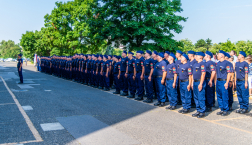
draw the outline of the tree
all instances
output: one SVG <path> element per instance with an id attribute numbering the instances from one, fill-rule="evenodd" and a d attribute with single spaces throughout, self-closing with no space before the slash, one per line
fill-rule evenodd
<path id="1" fill-rule="evenodd" d="M 0 57 L 3 58 L 17 58 L 18 54 L 22 53 L 21 52 L 21 46 L 20 48 L 19 44 L 15 44 L 15 42 L 11 40 L 6 41 L 4 40 L 3 39 L 0 43 Z"/>
<path id="2" fill-rule="evenodd" d="M 126 46 L 131 50 L 138 50 L 155 49 L 159 51 L 168 50 L 172 51 L 176 49 L 178 44 L 173 38 L 174 36 L 173 32 L 178 33 L 182 32 L 182 26 L 178 23 L 184 20 L 184 22 L 188 19 L 181 16 L 175 15 L 183 11 L 180 0 L 158 0 L 154 1 L 148 0 L 144 1 L 140 0 L 100 0 L 104 4 L 101 6 L 99 6 L 95 9 L 95 13 L 100 15 L 99 17 L 100 21 L 94 25 L 99 33 L 95 38 L 103 40 L 108 39 L 108 44 L 115 42 L 117 45 L 122 44 Z"/>
<path id="3" fill-rule="evenodd" d="M 220 44 L 221 46 L 220 50 L 222 50 L 226 52 L 231 52 L 229 51 L 233 50 L 237 51 L 234 43 L 233 44 L 230 40 L 226 40 L 228 41 Z"/>
<path id="4" fill-rule="evenodd" d="M 215 44 L 214 43 L 210 49 L 209 47 L 209 51 L 213 53 L 214 54 L 215 54 L 221 49 L 221 45 L 216 43 Z"/>
<path id="5" fill-rule="evenodd" d="M 201 39 L 197 41 L 195 45 L 196 48 L 203 47 L 207 47 L 207 44 L 205 40 L 203 39 Z"/>
<path id="6" fill-rule="evenodd" d="M 190 50 L 194 50 L 195 48 L 195 47 L 192 42 L 192 41 L 187 38 L 185 39 L 183 39 L 178 42 L 183 44 L 180 46 L 178 46 L 179 50 L 181 50 L 183 52 L 188 52 Z"/>
<path id="7" fill-rule="evenodd" d="M 235 45 L 235 47 L 237 48 L 236 51 L 238 55 L 239 53 L 239 51 L 244 51 L 248 56 L 248 54 L 252 54 L 252 41 L 248 41 L 250 40 L 246 41 L 238 41 Z"/>
<path id="8" fill-rule="evenodd" d="M 208 51 L 209 49 L 212 45 L 212 40 L 208 38 L 207 40 L 206 38 L 206 47 Z"/>

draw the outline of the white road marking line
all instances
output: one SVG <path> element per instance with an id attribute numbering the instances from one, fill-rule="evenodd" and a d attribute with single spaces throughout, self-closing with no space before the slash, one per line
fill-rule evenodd
<path id="1" fill-rule="evenodd" d="M 34 136 L 37 142 L 38 141 L 43 141 L 43 140 L 40 135 L 36 129 L 28 116 L 22 107 L 19 102 L 16 98 L 15 96 L 9 88 L 3 78 L 0 76 L 2 81 L 3 81 L 4 84 L 6 88 L 12 97 L 17 106 L 19 110 L 23 116 L 29 128 Z"/>
<path id="2" fill-rule="evenodd" d="M 17 144 L 20 145 L 24 144 L 29 143 L 42 142 L 43 140 L 42 141 L 32 140 L 30 141 L 26 141 L 20 142 L 16 143 L 18 142 L 12 143 L 6 143 L 0 144 L 1 145 L 17 145 Z M 18 144 L 18 143 L 19 143 L 20 144 Z"/>
<path id="3" fill-rule="evenodd" d="M 32 110 L 34 109 L 30 106 L 22 106 L 22 108 L 26 111 Z"/>
<path id="4" fill-rule="evenodd" d="M 16 103 L 3 103 L 5 104 L 0 104 L 0 106 L 3 105 L 11 105 Z"/>
<path id="5" fill-rule="evenodd" d="M 48 131 L 59 130 L 63 130 L 64 128 L 60 123 L 56 122 L 57 123 L 50 123 L 40 124 L 40 125 L 43 130 L 44 131 Z"/>
<path id="6" fill-rule="evenodd" d="M 46 91 L 52 91 L 50 90 L 43 90 Z"/>

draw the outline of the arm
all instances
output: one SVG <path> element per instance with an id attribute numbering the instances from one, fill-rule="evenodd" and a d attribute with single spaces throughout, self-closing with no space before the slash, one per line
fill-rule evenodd
<path id="1" fill-rule="evenodd" d="M 177 73 L 175 73 L 174 76 L 173 88 L 175 88 L 176 84 L 177 77 Z"/>
<path id="2" fill-rule="evenodd" d="M 202 72 L 201 77 L 200 83 L 198 87 L 199 91 L 201 91 L 202 90 L 202 86 L 205 79 L 206 72 Z"/>
<path id="3" fill-rule="evenodd" d="M 143 65 L 142 68 L 141 80 L 145 79 L 144 78 L 145 69 Z"/>
<path id="4" fill-rule="evenodd" d="M 167 75 L 167 72 L 165 71 L 164 70 L 161 82 L 163 85 L 165 83 L 165 79 Z"/>
<path id="5" fill-rule="evenodd" d="M 189 83 L 187 87 L 187 88 L 189 92 L 191 87 L 193 76 L 191 75 L 189 75 Z"/>

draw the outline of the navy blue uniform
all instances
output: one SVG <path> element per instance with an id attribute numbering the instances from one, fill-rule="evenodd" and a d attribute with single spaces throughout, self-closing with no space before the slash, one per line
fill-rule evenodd
<path id="1" fill-rule="evenodd" d="M 163 73 L 166 69 L 166 65 L 167 65 L 165 61 L 162 60 L 161 62 L 157 62 L 154 67 L 153 75 L 155 80 L 155 85 L 157 93 L 157 96 L 158 102 L 164 103 L 166 99 L 165 96 L 165 84 L 162 84 L 161 82 L 163 74 Z"/>
<path id="2" fill-rule="evenodd" d="M 240 109 L 243 109 L 248 110 L 249 104 L 249 87 L 245 88 L 245 74 L 248 74 L 249 73 L 248 68 L 249 70 L 249 66 L 247 62 L 243 61 L 244 62 L 236 62 L 235 68 L 236 76 L 236 81 L 237 95 L 240 106 Z"/>
<path id="3" fill-rule="evenodd" d="M 180 82 L 180 92 L 183 108 L 184 109 L 185 109 L 189 110 L 191 107 L 191 88 L 189 92 L 187 88 L 187 87 L 189 84 L 189 76 L 192 75 L 192 68 L 191 68 L 189 63 L 185 63 L 187 64 L 181 64 L 177 65 L 178 69 L 179 78 Z"/>
<path id="4" fill-rule="evenodd" d="M 156 79 L 153 79 L 153 84 L 154 88 L 153 86 L 155 97 L 159 96 L 157 94 L 156 86 L 155 88 L 156 84 Z M 157 60 L 153 60 L 153 66 L 155 66 L 158 61 Z"/>
<path id="5" fill-rule="evenodd" d="M 230 80 L 230 81 L 228 88 L 228 92 L 229 102 L 228 100 L 229 104 L 229 109 L 232 108 L 233 100 L 233 83 L 231 81 L 232 81 L 234 80 Z M 233 68 L 233 64 L 232 63 L 228 61 L 230 67 L 232 70 L 232 74 L 234 72 Z"/>
<path id="6" fill-rule="evenodd" d="M 145 73 L 145 85 L 146 95 L 148 99 L 152 100 L 153 98 L 153 92 L 154 94 L 153 85 L 153 78 L 154 77 L 150 76 L 151 69 L 153 69 L 154 64 L 154 60 L 150 58 L 151 59 L 148 59 L 144 61 Z M 149 80 L 149 75 L 151 78 L 151 80 Z"/>
<path id="7" fill-rule="evenodd" d="M 219 106 L 221 110 L 221 111 L 225 111 L 225 112 L 229 111 L 229 102 L 228 91 L 229 90 L 225 89 L 224 85 L 226 82 L 228 73 L 232 73 L 232 67 L 228 61 L 224 60 L 224 61 L 221 62 L 221 61 L 218 62 L 216 68 L 217 76 L 217 80 L 216 87 L 217 99 Z"/>
<path id="8" fill-rule="evenodd" d="M 135 80 L 133 80 L 134 73 L 135 61 L 134 59 L 130 59 L 132 60 L 128 60 L 127 67 L 128 65 L 128 83 L 130 94 L 134 96 L 136 92 L 136 84 Z"/>
<path id="9" fill-rule="evenodd" d="M 92 60 L 90 59 L 89 58 L 86 62 L 87 72 L 86 76 L 87 82 L 89 85 L 91 82 L 91 76 L 92 78 L 91 74 L 91 70 L 92 66 L 91 67 L 92 63 L 91 65 Z"/>
<path id="10" fill-rule="evenodd" d="M 211 61 L 207 61 L 205 64 L 206 72 L 205 78 L 206 84 L 205 94 L 206 100 L 205 104 L 206 102 L 206 107 L 209 108 L 213 107 L 215 103 L 215 83 L 213 78 L 212 82 L 212 86 L 211 88 L 208 84 L 210 80 L 211 76 L 211 73 L 214 71 L 216 71 L 216 63 L 210 60 Z"/>
<path id="11" fill-rule="evenodd" d="M 178 81 L 176 81 L 175 88 L 173 88 L 174 78 L 174 74 L 177 74 L 177 67 L 175 63 L 171 63 L 173 64 L 168 64 L 166 68 L 167 75 L 166 78 L 166 85 L 167 95 L 170 102 L 170 106 L 175 106 L 177 105 L 177 101 L 178 93 L 177 94 Z"/>
<path id="12" fill-rule="evenodd" d="M 120 91 L 122 87 L 122 80 L 121 76 L 118 80 L 118 76 L 120 68 L 121 62 L 116 62 L 113 67 L 114 67 L 113 70 L 114 81 L 116 92 L 120 92 Z"/>
<path id="13" fill-rule="evenodd" d="M 128 57 L 124 57 L 126 58 L 122 58 L 121 61 L 120 72 L 121 70 L 121 76 L 120 76 L 122 79 L 123 83 L 123 87 L 122 91 L 127 94 L 128 94 L 128 77 L 126 78 L 125 76 L 127 64 L 129 60 Z"/>
<path id="14" fill-rule="evenodd" d="M 207 72 L 206 71 L 205 61 L 204 63 L 203 61 L 198 63 L 199 62 L 194 63 L 192 69 L 194 82 L 193 87 L 194 100 L 196 105 L 197 112 L 204 113 L 205 113 L 206 108 L 205 105 L 205 93 L 206 83 L 204 79 L 202 86 L 202 90 L 200 92 L 198 88 L 198 87 L 201 81 L 201 77 L 203 72 Z"/>
<path id="15" fill-rule="evenodd" d="M 188 62 L 190 65 L 190 66 L 192 69 L 193 71 L 193 67 L 195 63 L 199 63 L 194 59 L 192 61 Z M 194 95 L 193 88 L 191 91 L 192 96 L 191 103 L 192 101 L 192 106 L 195 106 Z"/>
<path id="16" fill-rule="evenodd" d="M 107 61 L 103 63 L 103 79 L 104 87 L 107 89 L 111 88 L 110 87 L 110 83 L 109 74 L 110 74 L 108 70 L 108 77 L 106 77 L 107 69 L 108 68 L 110 67 L 110 63 L 111 62 Z"/>
<path id="17" fill-rule="evenodd" d="M 177 102 L 182 104 L 181 99 L 180 91 L 180 87 L 177 87 L 177 91 L 178 97 Z M 182 60 L 176 60 L 175 63 L 178 70 L 180 66 L 182 64 L 181 61 Z M 178 86 L 180 86 L 179 75 L 177 77 Z"/>
<path id="18" fill-rule="evenodd" d="M 142 56 L 140 59 L 136 59 L 135 63 L 136 73 L 136 78 L 135 82 L 136 80 L 136 85 L 137 93 L 138 97 L 143 98 L 144 94 L 144 80 L 145 79 L 141 80 L 142 68 L 144 65 L 144 59 Z"/>
<path id="19" fill-rule="evenodd" d="M 17 65 L 18 73 L 20 78 L 20 82 L 23 83 L 23 79 L 22 70 L 22 66 L 20 69 L 21 64 L 23 64 L 23 59 L 22 58 L 17 60 L 18 61 Z"/>

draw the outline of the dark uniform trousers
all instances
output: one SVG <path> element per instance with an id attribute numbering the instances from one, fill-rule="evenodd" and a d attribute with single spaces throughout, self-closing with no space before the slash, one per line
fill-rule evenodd
<path id="1" fill-rule="evenodd" d="M 195 81 L 193 85 L 194 99 L 196 106 L 197 111 L 201 113 L 205 113 L 206 108 L 205 105 L 205 95 L 206 81 L 204 81 L 202 85 L 202 89 L 203 90 L 199 91 L 198 87 L 200 83 L 200 81 L 196 82 Z"/>
<path id="2" fill-rule="evenodd" d="M 106 77 L 106 72 L 103 72 L 103 77 L 104 87 L 107 89 L 111 88 L 110 87 L 110 78 L 109 77 L 110 73 L 108 73 L 108 77 Z"/>
<path id="3" fill-rule="evenodd" d="M 211 88 L 208 84 L 210 79 L 206 79 L 205 82 L 206 80 L 206 86 L 205 93 L 206 99 L 205 103 L 207 108 L 210 108 L 214 106 L 215 100 L 215 84 L 213 80 L 212 82 L 212 86 Z"/>
<path id="4" fill-rule="evenodd" d="M 116 91 L 116 92 L 120 92 L 120 91 L 122 87 L 122 80 L 121 76 L 118 80 L 118 74 L 117 73 L 115 74 L 114 72 L 113 77 L 114 75 L 113 79 L 114 77 L 113 81 L 114 79 L 114 83 Z"/>
<path id="5" fill-rule="evenodd" d="M 19 67 L 18 69 L 18 73 L 20 78 L 20 82 L 23 83 L 23 79 L 22 70 L 22 66 L 19 72 Z"/>
<path id="6" fill-rule="evenodd" d="M 177 99 L 178 95 L 177 93 L 178 81 L 176 81 L 176 84 L 174 89 L 173 86 L 174 81 L 173 79 L 171 80 L 166 80 L 166 83 L 167 95 L 170 102 L 170 106 L 176 106 L 177 104 Z"/>
<path id="7" fill-rule="evenodd" d="M 228 94 L 229 102 L 228 100 L 229 108 L 232 107 L 233 101 L 233 85 L 230 87 L 229 85 L 228 90 Z"/>
<path id="8" fill-rule="evenodd" d="M 136 84 L 137 94 L 139 97 L 143 97 L 144 95 L 144 78 L 142 81 L 141 78 L 140 79 L 142 72 L 138 72 L 137 74 L 136 72 Z"/>
<path id="9" fill-rule="evenodd" d="M 99 81 L 99 85 L 100 87 L 104 87 L 103 77 L 104 76 L 100 74 L 100 72 L 99 70 L 98 77 Z"/>
<path id="10" fill-rule="evenodd" d="M 248 86 L 246 90 L 245 87 L 245 81 L 237 81 L 236 83 L 237 95 L 240 106 L 240 109 L 244 109 L 248 110 L 249 106 L 249 90 Z"/>
<path id="11" fill-rule="evenodd" d="M 147 98 L 152 100 L 153 98 L 154 91 L 153 84 L 153 77 L 151 77 L 151 81 L 150 82 L 148 78 L 149 76 L 150 75 L 145 75 L 145 86 L 146 94 Z"/>
<path id="12" fill-rule="evenodd" d="M 133 81 L 133 75 L 135 74 L 131 73 L 128 73 L 128 77 L 127 75 L 128 79 L 128 83 L 129 89 L 131 95 L 135 95 L 136 91 L 136 83 L 134 79 Z"/>
<path id="13" fill-rule="evenodd" d="M 157 93 L 157 98 L 159 103 L 160 102 L 164 103 L 166 100 L 165 96 L 166 94 L 165 95 L 166 89 L 166 88 L 165 84 L 161 84 L 162 76 L 154 76 L 155 81 L 155 85 Z"/>
<path id="14" fill-rule="evenodd" d="M 183 107 L 183 109 L 188 109 L 188 111 L 191 107 L 191 97 L 192 99 L 191 92 L 191 88 L 190 91 L 188 91 L 187 86 L 189 85 L 189 81 L 184 81 L 186 82 L 181 81 L 179 82 L 180 84 L 180 91 L 181 99 Z"/>
<path id="15" fill-rule="evenodd" d="M 225 89 L 224 84 L 227 82 L 225 81 L 218 81 L 217 79 L 216 87 L 217 99 L 219 106 L 219 107 L 221 110 L 222 111 L 227 111 L 225 112 L 229 111 L 229 102 L 228 91 L 229 90 Z"/>
<path id="16" fill-rule="evenodd" d="M 127 72 L 123 71 L 125 72 L 121 72 L 121 76 L 120 77 L 122 78 L 123 84 L 123 89 L 122 90 L 123 92 L 128 94 L 128 76 L 126 79 L 125 74 Z"/>

